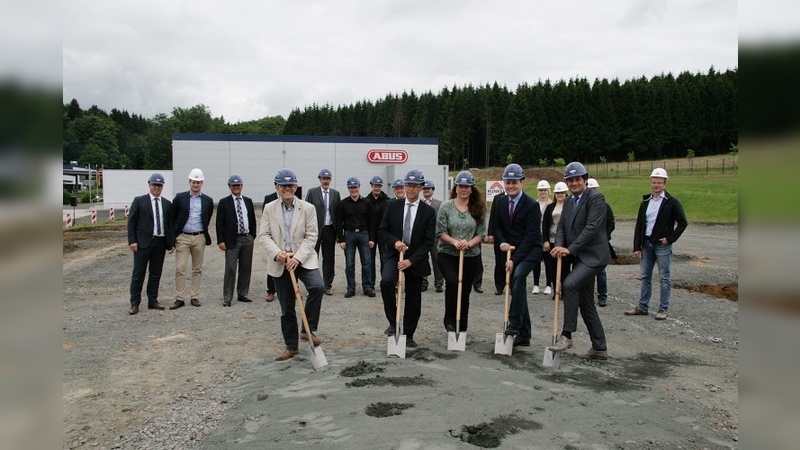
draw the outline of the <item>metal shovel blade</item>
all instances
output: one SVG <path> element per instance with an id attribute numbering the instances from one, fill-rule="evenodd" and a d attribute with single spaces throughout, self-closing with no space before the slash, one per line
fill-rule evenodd
<path id="1" fill-rule="evenodd" d="M 399 337 L 391 336 L 388 337 L 387 356 L 397 356 L 400 358 L 405 359 L 406 355 L 406 335 L 400 335 Z"/>
<path id="2" fill-rule="evenodd" d="M 561 352 L 554 352 L 548 349 L 550 348 L 545 346 L 544 353 L 543 362 L 543 366 L 548 367 L 554 368 L 556 369 L 560 367 L 560 356 Z"/>
<path id="3" fill-rule="evenodd" d="M 496 333 L 495 344 L 495 348 L 494 353 L 497 354 L 508 355 L 512 355 L 513 345 L 513 337 L 509 336 L 504 333 Z"/>
<path id="4" fill-rule="evenodd" d="M 307 353 L 312 363 L 313 368 L 316 370 L 320 368 L 328 365 L 327 360 L 321 347 L 314 347 L 312 343 L 307 349 Z"/>
<path id="5" fill-rule="evenodd" d="M 466 339 L 466 333 L 467 332 L 463 331 L 458 333 L 454 332 L 448 332 L 448 336 L 447 349 L 450 351 L 465 351 Z"/>

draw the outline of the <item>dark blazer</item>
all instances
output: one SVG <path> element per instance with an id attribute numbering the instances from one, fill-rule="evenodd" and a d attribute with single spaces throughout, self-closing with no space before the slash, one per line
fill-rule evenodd
<path id="1" fill-rule="evenodd" d="M 664 191 L 664 198 L 658 212 L 651 237 L 651 242 L 655 243 L 663 237 L 666 237 L 669 244 L 676 242 L 688 225 L 684 211 L 680 202 L 669 194 L 667 191 Z M 651 194 L 643 195 L 643 200 L 638 211 L 637 220 L 634 233 L 634 240 L 633 247 L 634 251 L 641 251 L 645 239 L 646 225 L 646 212 Z"/>
<path id="2" fill-rule="evenodd" d="M 412 265 L 408 272 L 413 275 L 422 277 L 430 275 L 431 269 L 428 260 L 428 254 L 433 245 L 435 236 L 436 215 L 433 208 L 420 199 L 417 213 L 415 219 L 411 238 L 405 258 L 411 260 Z M 387 258 L 399 258 L 399 254 L 395 248 L 395 243 L 402 239 L 405 200 L 389 202 L 379 228 L 378 233 L 379 239 L 387 246 Z"/>
<path id="3" fill-rule="evenodd" d="M 265 195 L 264 202 L 262 206 L 262 210 L 269 203 L 278 199 L 278 197 L 277 192 L 273 192 L 270 194 Z"/>
<path id="4" fill-rule="evenodd" d="M 586 265 L 592 267 L 601 267 L 606 265 L 611 261 L 611 257 L 606 226 L 608 208 L 603 195 L 596 190 L 587 188 L 584 192 L 576 211 L 572 195 L 568 196 L 565 200 L 557 230 L 555 245 L 566 247 L 574 258 L 578 258 Z"/>
<path id="5" fill-rule="evenodd" d="M 177 193 L 173 200 L 173 217 L 175 229 L 175 235 L 178 236 L 181 232 L 189 217 L 190 195 L 189 191 Z M 214 207 L 213 199 L 207 195 L 201 193 L 201 219 L 203 226 L 203 232 L 205 237 L 206 245 L 211 245 L 212 241 L 209 234 L 209 226 Z"/>
<path id="6" fill-rule="evenodd" d="M 320 233 L 323 227 L 324 219 L 324 206 L 321 186 L 319 186 L 310 189 L 306 196 L 305 201 L 313 204 L 316 210 L 318 226 Z M 337 203 L 340 201 L 340 195 L 338 191 L 332 188 L 329 188 L 330 193 L 329 206 L 329 211 L 331 218 L 332 224 L 336 223 L 335 211 Z"/>
<path id="7" fill-rule="evenodd" d="M 542 251 L 541 216 L 541 211 L 537 202 L 523 192 L 520 197 L 518 203 L 515 207 L 513 221 L 509 220 L 508 212 L 509 206 L 509 196 L 505 195 L 499 198 L 495 197 L 492 208 L 495 218 L 490 222 L 493 226 L 491 233 L 494 237 L 496 245 L 507 243 L 517 248 L 512 253 L 512 260 L 515 266 L 524 260 L 533 262 L 541 260 Z"/>
<path id="8" fill-rule="evenodd" d="M 217 244 L 224 242 L 227 249 L 234 249 L 238 241 L 238 219 L 233 196 L 229 195 L 221 199 L 218 204 L 216 222 Z M 255 239 L 256 235 L 256 223 L 255 212 L 253 202 L 249 197 L 242 196 L 245 210 L 247 214 L 249 230 L 249 234 Z"/>
<path id="9" fill-rule="evenodd" d="M 543 242 L 555 242 L 555 235 L 550 236 L 550 228 L 552 225 L 553 217 L 553 213 L 555 208 L 557 204 L 557 201 L 553 201 L 553 202 L 547 205 L 545 209 L 544 214 L 542 218 L 542 232 Z"/>
<path id="10" fill-rule="evenodd" d="M 127 227 L 128 237 L 128 244 L 138 243 L 139 248 L 146 248 L 151 244 L 154 233 L 154 221 L 152 208 L 149 194 L 145 194 L 134 199 L 130 207 Z M 166 249 L 172 249 L 175 245 L 175 239 L 174 224 L 172 218 L 172 203 L 162 196 L 161 200 L 165 239 Z"/>

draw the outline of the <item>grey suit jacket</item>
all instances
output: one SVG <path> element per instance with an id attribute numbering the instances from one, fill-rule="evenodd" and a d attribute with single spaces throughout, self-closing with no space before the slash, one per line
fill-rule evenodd
<path id="1" fill-rule="evenodd" d="M 611 261 L 611 257 L 606 229 L 607 213 L 607 206 L 603 195 L 596 190 L 586 188 L 576 209 L 574 205 L 573 197 L 569 196 L 565 200 L 561 218 L 558 224 L 555 245 L 566 247 L 573 257 L 580 259 L 586 266 L 597 267 L 605 266 Z"/>
<path id="2" fill-rule="evenodd" d="M 318 226 L 318 230 L 322 230 L 325 215 L 322 191 L 321 186 L 318 186 L 309 190 L 306 196 L 305 201 L 312 204 L 316 210 Z M 331 217 L 332 224 L 336 224 L 335 209 L 336 205 L 340 200 L 340 193 L 336 190 L 330 187 L 329 213 Z"/>

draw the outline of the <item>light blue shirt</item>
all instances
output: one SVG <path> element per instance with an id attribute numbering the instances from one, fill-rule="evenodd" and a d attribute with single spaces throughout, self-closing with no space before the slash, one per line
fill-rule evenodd
<path id="1" fill-rule="evenodd" d="M 202 208 L 201 195 L 199 194 L 194 196 L 190 194 L 189 205 L 189 216 L 187 221 L 183 228 L 183 233 L 203 232 L 202 217 Z"/>
<path id="2" fill-rule="evenodd" d="M 279 199 L 281 201 L 281 205 L 283 213 L 284 222 L 285 246 L 284 250 L 287 252 L 292 252 L 291 231 L 293 217 L 293 214 L 295 210 L 295 199 L 292 200 L 291 206 L 287 207 L 283 201 Z"/>
<path id="3" fill-rule="evenodd" d="M 651 194 L 646 212 L 646 227 L 645 236 L 652 236 L 653 231 L 658 212 L 662 203 L 664 196 L 663 192 L 659 197 L 655 197 Z"/>

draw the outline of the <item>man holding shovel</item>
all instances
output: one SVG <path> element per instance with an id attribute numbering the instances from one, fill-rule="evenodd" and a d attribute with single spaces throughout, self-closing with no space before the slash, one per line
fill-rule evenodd
<path id="1" fill-rule="evenodd" d="M 322 298 L 325 288 L 318 266 L 318 259 L 315 249 L 318 233 L 318 226 L 315 207 L 311 204 L 295 197 L 298 183 L 294 172 L 289 169 L 281 169 L 276 176 L 274 182 L 280 201 L 273 202 L 265 206 L 261 219 L 259 241 L 266 251 L 267 273 L 274 278 L 278 297 L 281 307 L 281 327 L 286 349 L 276 360 L 283 361 L 291 358 L 298 354 L 298 337 L 305 341 L 310 338 L 315 346 L 322 344 L 323 340 L 313 334 L 318 327 Z M 308 320 L 311 336 L 304 332 L 299 337 L 297 316 L 295 310 L 296 299 L 290 271 L 294 271 L 296 278 L 302 282 L 309 293 L 304 310 Z"/>

